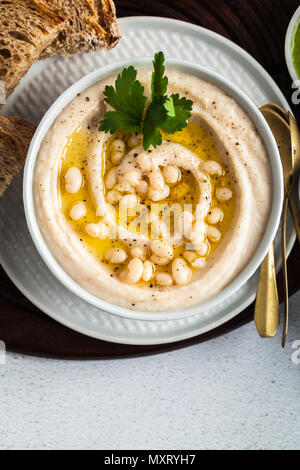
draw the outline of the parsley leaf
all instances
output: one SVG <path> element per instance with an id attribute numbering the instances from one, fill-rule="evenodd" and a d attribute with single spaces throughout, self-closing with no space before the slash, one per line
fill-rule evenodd
<path id="1" fill-rule="evenodd" d="M 106 86 L 104 91 L 105 101 L 116 110 L 105 113 L 104 118 L 100 123 L 99 130 L 114 133 L 119 129 L 126 131 L 134 131 L 141 132 L 141 125 L 143 113 L 147 97 L 143 96 L 144 88 L 138 80 L 136 80 L 137 70 L 132 66 L 124 69 L 121 74 L 119 74 L 115 83 L 115 88 L 112 86 Z"/>
<path id="2" fill-rule="evenodd" d="M 182 130 L 187 124 L 187 119 L 191 116 L 190 112 L 193 104 L 191 100 L 188 100 L 184 97 L 180 98 L 178 94 L 174 94 L 169 98 L 166 96 L 155 96 L 152 101 L 147 111 L 144 121 L 143 131 L 144 137 L 144 149 L 147 150 L 150 145 L 156 146 L 162 144 L 162 137 L 160 129 L 168 133 L 172 134 L 176 131 Z"/>
<path id="3" fill-rule="evenodd" d="M 172 134 L 176 131 L 179 131 L 184 128 L 187 124 L 187 120 L 191 115 L 190 111 L 192 110 L 193 101 L 188 100 L 184 97 L 180 98 L 178 94 L 174 94 L 169 98 L 173 100 L 174 110 L 174 114 L 172 117 L 169 113 L 160 128 L 166 132 Z"/>
<path id="4" fill-rule="evenodd" d="M 168 83 L 168 77 L 164 76 L 165 70 L 164 62 L 165 60 L 164 55 L 162 51 L 156 53 L 154 57 L 153 63 L 154 71 L 152 74 L 151 86 L 152 94 L 152 98 L 156 96 L 162 96 L 166 94 Z"/>
<path id="5" fill-rule="evenodd" d="M 165 100 L 164 107 L 167 111 L 167 116 L 174 117 L 175 117 L 175 110 L 173 98 L 174 97 L 170 97 Z"/>
<path id="6" fill-rule="evenodd" d="M 143 130 L 143 145 L 145 150 L 147 150 L 151 144 L 154 148 L 162 143 L 162 135 L 159 129 L 162 125 L 166 119 L 167 115 L 167 111 L 164 105 L 165 98 L 160 96 L 155 96 L 152 101 L 147 110 L 144 121 Z"/>
<path id="7" fill-rule="evenodd" d="M 154 70 L 151 79 L 151 89 L 152 99 L 145 113 L 145 107 L 147 99 L 144 95 L 144 88 L 140 82 L 136 79 L 137 75 L 137 70 L 132 66 L 126 68 L 119 74 L 115 83 L 115 87 L 111 86 L 106 86 L 104 92 L 104 101 L 108 103 L 113 109 L 105 113 L 103 118 L 99 124 L 99 130 L 114 133 L 119 129 L 125 132 L 130 131 L 136 131 L 143 134 L 143 146 L 146 151 L 151 144 L 155 147 L 162 143 L 162 137 L 161 130 L 171 134 L 184 128 L 187 124 L 187 120 L 191 115 L 193 102 L 176 94 L 167 97 L 168 78 L 165 74 L 165 60 L 163 52 L 159 52 L 154 55 L 153 66 Z"/>

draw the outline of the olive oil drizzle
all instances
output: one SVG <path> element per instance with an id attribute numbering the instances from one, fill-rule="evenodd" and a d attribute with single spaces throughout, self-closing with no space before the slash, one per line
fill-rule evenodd
<path id="1" fill-rule="evenodd" d="M 110 275 L 114 276 L 120 272 L 123 266 L 110 265 L 105 259 L 105 252 L 110 248 L 125 248 L 128 253 L 128 245 L 119 240 L 93 238 L 86 233 L 85 228 L 88 223 L 99 223 L 102 218 L 97 216 L 91 195 L 89 191 L 86 154 L 90 135 L 90 130 L 78 128 L 70 137 L 61 157 L 60 171 L 58 177 L 58 190 L 61 209 L 68 223 L 77 234 L 85 250 L 90 253 L 106 266 Z M 233 179 L 223 161 L 212 138 L 208 132 L 194 122 L 189 121 L 187 127 L 172 135 L 163 133 L 163 139 L 170 142 L 179 143 L 196 154 L 200 159 L 216 161 L 221 164 L 224 170 L 224 176 L 210 176 L 212 189 L 212 203 L 211 208 L 220 207 L 224 214 L 223 220 L 214 225 L 221 233 L 221 240 L 215 243 L 210 241 L 210 249 L 205 258 L 210 257 L 226 234 L 233 220 L 236 202 Z M 195 210 L 195 204 L 199 197 L 199 190 L 192 173 L 181 168 L 182 180 L 171 187 L 170 195 L 162 203 L 170 206 L 177 203 L 183 206 L 189 203 Z M 83 185 L 76 194 L 70 194 L 65 191 L 64 184 L 64 175 L 70 166 L 75 166 L 79 168 L 83 176 Z M 129 134 L 117 134 L 110 138 L 103 153 L 103 175 L 99 175 L 99 179 L 105 177 L 113 165 L 111 158 L 111 145 L 115 138 L 129 139 Z M 69 215 L 72 206 L 79 201 L 83 201 L 86 206 L 86 216 L 77 221 L 72 220 Z M 216 188 L 222 186 L 230 188 L 234 195 L 229 201 L 219 202 L 214 196 Z M 140 195 L 141 204 L 149 209 L 154 203 L 145 196 Z M 186 248 L 185 244 L 174 249 L 174 256 L 181 256 Z M 166 266 L 157 266 L 156 271 L 167 271 Z M 162 204 L 161 200 L 158 204 Z"/>

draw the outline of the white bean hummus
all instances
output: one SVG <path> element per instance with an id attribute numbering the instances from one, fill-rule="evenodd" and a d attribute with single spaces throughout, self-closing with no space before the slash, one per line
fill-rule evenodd
<path id="1" fill-rule="evenodd" d="M 140 134 L 119 132 L 113 135 L 98 131 L 99 122 L 107 108 L 103 98 L 104 86 L 114 84 L 116 75 L 94 85 L 80 94 L 60 113 L 44 139 L 36 163 L 34 179 L 35 208 L 41 232 L 50 250 L 68 275 L 89 292 L 105 301 L 135 310 L 154 311 L 174 310 L 194 305 L 210 298 L 222 290 L 248 263 L 261 241 L 270 211 L 272 190 L 269 163 L 262 141 L 249 117 L 238 104 L 220 89 L 196 77 L 168 69 L 170 93 L 178 93 L 194 102 L 191 117 L 186 128 L 172 135 L 163 134 L 163 144 L 144 150 Z M 144 86 L 146 96 L 150 96 L 151 70 L 140 70 L 137 77 Z"/>

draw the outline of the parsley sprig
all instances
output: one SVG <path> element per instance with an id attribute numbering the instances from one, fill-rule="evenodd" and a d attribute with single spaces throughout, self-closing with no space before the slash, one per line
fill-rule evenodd
<path id="1" fill-rule="evenodd" d="M 128 131 L 135 131 L 143 134 L 143 146 L 146 151 L 151 144 L 154 148 L 162 143 L 162 137 L 161 130 L 171 134 L 184 128 L 187 124 L 187 120 L 191 115 L 190 111 L 192 110 L 193 102 L 177 94 L 167 95 L 168 78 L 165 74 L 165 58 L 163 52 L 157 52 L 154 57 L 153 64 L 154 70 L 152 74 L 151 85 L 151 101 L 146 111 L 145 108 L 147 99 L 144 95 L 144 88 L 140 82 L 136 79 L 137 71 L 133 66 L 123 69 L 122 73 L 118 75 L 115 86 L 106 86 L 104 92 L 104 100 L 115 110 L 106 112 L 102 121 L 100 121 L 99 130 L 114 134 L 117 130 Z"/>

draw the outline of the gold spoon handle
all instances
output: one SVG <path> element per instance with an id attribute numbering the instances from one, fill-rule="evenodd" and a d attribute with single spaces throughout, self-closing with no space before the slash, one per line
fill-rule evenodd
<path id="1" fill-rule="evenodd" d="M 293 195 L 291 195 L 291 197 L 289 199 L 289 206 L 293 220 L 294 226 L 296 230 L 298 242 L 300 243 L 300 212 L 297 206 L 295 199 Z"/>
<path id="2" fill-rule="evenodd" d="M 287 268 L 286 249 L 286 231 L 287 211 L 289 200 L 288 193 L 285 196 L 283 207 L 282 217 L 281 240 L 281 247 L 282 257 L 283 269 L 284 291 L 284 322 L 282 338 L 282 346 L 284 349 L 286 340 L 288 328 L 289 305 L 288 284 Z"/>
<path id="3" fill-rule="evenodd" d="M 275 335 L 279 325 L 280 317 L 278 295 L 277 291 L 275 267 L 274 252 L 274 247 L 272 242 L 268 253 L 261 264 L 259 282 L 255 306 L 254 319 L 257 330 L 261 337 L 266 338 L 272 337 Z"/>

